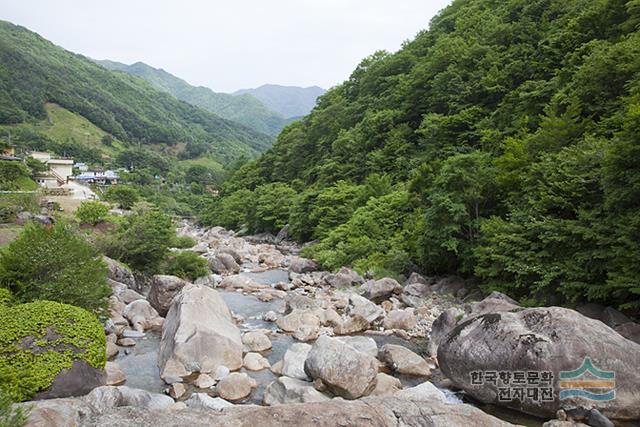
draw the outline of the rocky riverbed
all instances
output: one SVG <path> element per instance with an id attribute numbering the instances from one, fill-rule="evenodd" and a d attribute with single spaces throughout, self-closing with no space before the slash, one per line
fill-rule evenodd
<path id="1" fill-rule="evenodd" d="M 364 425 L 505 426 L 514 424 L 536 426 L 611 425 L 610 417 L 620 425 L 632 425 L 640 416 L 640 345 L 633 341 L 636 324 L 604 307 L 598 315 L 616 320 L 617 324 L 607 326 L 603 321 L 590 319 L 575 311 L 558 308 L 523 309 L 503 294 L 484 295 L 471 284 L 457 277 L 426 278 L 414 273 L 401 283 L 391 278 L 371 280 L 345 267 L 336 272 L 321 271 L 313 261 L 299 257 L 297 246 L 282 236 L 239 237 L 221 228 L 201 229 L 185 221 L 178 230 L 181 235 L 193 237 L 198 243 L 190 249 L 207 259 L 212 273 L 191 283 L 172 276 L 138 277 L 117 262 L 108 260 L 112 290 L 110 319 L 106 323 L 108 360 L 104 385 L 85 396 L 34 401 L 29 426 L 110 425 L 338 425 Z M 617 395 L 614 401 L 598 402 L 570 399 L 561 402 L 557 396 L 546 402 L 533 399 L 499 400 L 500 389 L 490 383 L 479 387 L 469 383 L 470 374 L 480 371 L 541 372 L 576 369 L 587 355 L 602 369 L 618 372 Z"/>

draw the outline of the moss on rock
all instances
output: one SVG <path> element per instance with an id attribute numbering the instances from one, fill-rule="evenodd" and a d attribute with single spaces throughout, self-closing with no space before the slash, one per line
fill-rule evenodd
<path id="1" fill-rule="evenodd" d="M 0 387 L 16 401 L 20 401 L 30 398 L 38 392 L 47 388 L 62 369 L 70 369 L 76 359 L 84 361 L 92 367 L 99 369 L 104 367 L 106 360 L 105 352 L 106 342 L 103 327 L 93 314 L 81 308 L 51 301 L 37 301 L 32 303 L 23 304 L 10 307 L 0 305 L 0 381 Z"/>

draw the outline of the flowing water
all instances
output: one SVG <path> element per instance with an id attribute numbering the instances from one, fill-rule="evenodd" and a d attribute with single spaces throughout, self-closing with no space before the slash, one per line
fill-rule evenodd
<path id="1" fill-rule="evenodd" d="M 272 348 L 262 353 L 272 365 L 282 359 L 286 351 L 296 340 L 290 335 L 279 333 L 275 323 L 264 321 L 263 316 L 267 311 L 283 312 L 284 301 L 278 298 L 265 303 L 250 295 L 245 295 L 240 292 L 221 291 L 221 295 L 232 312 L 236 315 L 242 316 L 243 320 L 238 325 L 242 332 L 258 329 L 271 329 Z M 159 369 L 157 364 L 160 336 L 160 332 L 148 332 L 146 337 L 137 340 L 137 345 L 127 350 L 122 349 L 116 361 L 127 376 L 127 386 L 154 392 L 162 392 L 168 386 L 159 378 Z M 499 407 L 474 404 L 488 413 L 509 422 L 530 427 L 539 427 L 543 424 L 540 419 Z M 257 381 L 259 385 L 243 403 L 261 404 L 267 386 L 278 377 L 268 369 L 257 371 L 248 371 L 243 368 L 240 372 L 245 372 Z M 259 283 L 272 285 L 279 282 L 289 282 L 288 273 L 284 270 L 268 270 L 263 272 L 253 273 L 246 272 L 241 274 Z M 380 335 L 372 334 L 368 336 L 375 340 L 379 348 L 386 344 L 394 344 L 401 345 L 420 354 L 423 343 L 404 339 L 394 335 Z M 398 376 L 404 387 L 410 387 L 422 383 L 425 379 L 406 376 Z M 461 403 L 464 396 L 440 387 L 450 403 Z"/>

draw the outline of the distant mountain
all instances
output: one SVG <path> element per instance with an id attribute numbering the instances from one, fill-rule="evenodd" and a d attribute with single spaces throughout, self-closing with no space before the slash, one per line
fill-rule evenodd
<path id="1" fill-rule="evenodd" d="M 0 129 L 5 125 L 30 124 L 47 118 L 45 106 L 52 103 L 83 117 L 102 130 L 122 141 L 169 147 L 175 152 L 198 145 L 202 151 L 215 154 L 218 159 L 225 161 L 244 155 L 252 156 L 268 148 L 274 140 L 267 135 L 177 99 L 156 89 L 140 78 L 108 70 L 82 55 L 75 54 L 53 44 L 32 31 L 5 21 L 0 21 Z"/>
<path id="2" fill-rule="evenodd" d="M 206 87 L 196 87 L 162 69 L 157 69 L 141 62 L 130 65 L 108 60 L 98 60 L 97 63 L 111 70 L 122 71 L 141 78 L 145 80 L 157 89 L 170 94 L 181 100 L 205 109 L 226 119 L 235 121 L 258 131 L 275 137 L 288 122 L 285 117 L 268 108 L 256 98 L 248 94 L 241 96 L 235 96 L 224 93 L 217 93 Z"/>
<path id="3" fill-rule="evenodd" d="M 254 89 L 241 89 L 232 94 L 236 96 L 241 96 L 247 94 L 251 94 L 269 108 L 287 118 L 292 118 L 307 115 L 314 107 L 319 96 L 326 92 L 325 89 L 315 86 L 304 88 L 292 86 L 284 86 L 267 84 Z"/>

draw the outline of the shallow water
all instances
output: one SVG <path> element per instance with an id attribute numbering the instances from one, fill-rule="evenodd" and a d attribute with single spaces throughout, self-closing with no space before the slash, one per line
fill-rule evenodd
<path id="1" fill-rule="evenodd" d="M 167 387 L 163 380 L 161 380 L 158 365 L 158 353 L 160 340 L 161 336 L 160 332 L 151 331 L 146 333 L 145 338 L 136 339 L 136 346 L 128 348 L 121 348 L 120 353 L 115 360 L 126 375 L 127 379 L 125 385 L 131 387 L 161 393 Z M 125 352 L 129 351 L 128 356 Z"/>
<path id="2" fill-rule="evenodd" d="M 265 303 L 250 295 L 244 295 L 240 292 L 232 292 L 220 291 L 221 295 L 232 312 L 245 318 L 238 326 L 243 332 L 256 329 L 271 329 L 272 348 L 262 353 L 272 365 L 282 359 L 287 349 L 296 341 L 292 336 L 278 332 L 275 323 L 262 320 L 263 315 L 270 310 L 280 312 L 284 306 L 284 301 L 278 298 Z M 115 360 L 127 376 L 126 386 L 160 393 L 168 387 L 160 378 L 157 362 L 161 333 L 148 331 L 145 337 L 137 340 L 137 345 L 129 349 L 129 354 L 125 354 L 125 349 L 121 349 L 120 353 Z M 512 410 L 489 405 L 480 405 L 469 401 L 486 412 L 503 420 L 528 427 L 540 427 L 544 421 Z M 278 378 L 268 369 L 257 371 L 248 371 L 243 368 L 241 371 L 246 373 L 257 381 L 259 385 L 248 398 L 238 403 L 246 403 L 261 404 L 267 385 Z M 410 341 L 394 335 L 364 334 L 376 341 L 379 349 L 386 344 L 394 344 L 401 345 L 419 354 L 424 347 L 421 341 Z M 288 273 L 284 270 L 270 270 L 259 273 L 240 273 L 261 284 L 274 284 L 281 281 L 288 281 Z M 425 378 L 396 375 L 401 381 L 404 387 L 411 387 L 424 382 Z M 460 394 L 441 388 L 450 403 L 458 403 L 462 402 Z"/>

